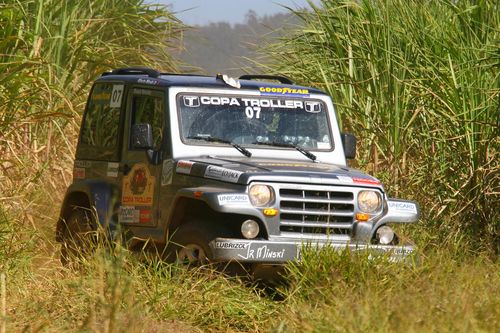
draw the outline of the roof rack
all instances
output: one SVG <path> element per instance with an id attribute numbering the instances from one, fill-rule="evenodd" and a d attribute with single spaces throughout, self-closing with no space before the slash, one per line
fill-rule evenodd
<path id="1" fill-rule="evenodd" d="M 248 75 L 243 75 L 239 77 L 239 79 L 244 80 L 253 80 L 258 79 L 269 80 L 273 80 L 278 81 L 283 84 L 288 84 L 292 85 L 296 83 L 290 79 L 284 76 L 276 75 L 266 75 L 262 74 L 261 76 L 260 74 L 254 75 L 250 74 Z"/>
<path id="2" fill-rule="evenodd" d="M 115 69 L 110 72 L 106 72 L 102 74 L 102 76 L 113 75 L 147 75 L 150 77 L 156 78 L 160 76 L 161 74 L 160 72 L 154 69 L 146 67 L 130 67 L 126 68 L 121 68 Z"/>

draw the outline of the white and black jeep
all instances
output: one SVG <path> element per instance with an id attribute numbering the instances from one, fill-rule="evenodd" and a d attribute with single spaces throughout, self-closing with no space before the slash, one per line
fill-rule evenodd
<path id="1" fill-rule="evenodd" d="M 169 243 L 175 245 L 167 247 L 170 257 L 183 262 L 237 262 L 257 266 L 274 265 L 300 259 L 303 245 L 383 252 L 397 261 L 414 251 L 411 245 L 401 244 L 391 228 L 390 223 L 410 223 L 419 220 L 419 208 L 415 202 L 389 198 L 378 180 L 360 171 L 347 167 L 346 158 L 355 158 L 355 136 L 340 133 L 336 119 L 334 105 L 328 95 L 317 89 L 295 85 L 285 77 L 247 74 L 236 80 L 220 74 L 215 77 L 171 74 L 164 74 L 152 69 L 139 67 L 118 69 L 105 73 L 94 83 L 84 114 L 75 159 L 73 181 L 65 196 L 56 232 L 56 239 L 62 243 L 62 260 L 66 261 L 70 252 L 82 250 L 84 235 L 102 226 L 110 238 L 125 234 L 130 246 L 147 240 L 160 246 Z"/>

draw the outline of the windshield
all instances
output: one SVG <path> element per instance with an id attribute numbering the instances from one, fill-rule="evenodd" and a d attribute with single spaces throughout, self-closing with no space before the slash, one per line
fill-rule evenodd
<path id="1" fill-rule="evenodd" d="M 181 135 L 183 142 L 195 145 L 211 144 L 224 141 L 246 146 L 253 146 L 257 148 L 273 146 L 280 149 L 294 149 L 289 146 L 279 144 L 288 144 L 312 150 L 329 150 L 333 149 L 326 106 L 321 100 L 313 99 L 263 96 L 245 96 L 183 93 L 177 95 L 181 127 Z M 202 138 L 210 138 L 218 140 L 202 140 Z"/>

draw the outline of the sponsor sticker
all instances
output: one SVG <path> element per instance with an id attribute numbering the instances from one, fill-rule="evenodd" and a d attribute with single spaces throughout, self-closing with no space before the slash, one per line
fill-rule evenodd
<path id="1" fill-rule="evenodd" d="M 356 183 L 365 184 L 376 185 L 380 185 L 380 181 L 379 181 L 376 179 L 363 178 L 357 177 L 352 177 L 353 182 Z"/>
<path id="2" fill-rule="evenodd" d="M 96 92 L 92 94 L 91 99 L 93 103 L 102 105 L 106 104 L 110 102 L 110 98 L 111 96 L 109 92 Z"/>
<path id="3" fill-rule="evenodd" d="M 136 88 L 133 90 L 134 94 L 148 95 L 148 96 L 152 95 L 152 93 L 153 91 L 149 89 L 140 89 Z"/>
<path id="4" fill-rule="evenodd" d="M 265 98 L 253 97 L 240 97 L 204 95 L 199 96 L 193 95 L 182 95 L 182 102 L 185 107 L 196 108 L 204 105 L 227 106 L 236 106 L 238 107 L 253 108 L 254 112 L 261 111 L 255 108 L 274 108 L 297 109 L 304 109 L 308 112 L 317 113 L 322 111 L 321 102 L 311 101 L 307 101 L 305 102 L 301 100 L 291 99 Z M 249 109 L 245 109 L 247 114 Z"/>
<path id="5" fill-rule="evenodd" d="M 249 199 L 248 195 L 244 194 L 221 194 L 217 196 L 218 198 L 219 205 L 224 205 L 241 204 L 245 204 L 249 203 Z"/>
<path id="6" fill-rule="evenodd" d="M 73 178 L 76 179 L 85 179 L 86 177 L 86 172 L 85 168 L 83 168 L 75 167 L 73 170 Z"/>
<path id="7" fill-rule="evenodd" d="M 320 113 L 322 110 L 322 106 L 321 102 L 317 101 L 306 101 L 305 104 L 305 108 L 306 112 L 313 113 Z"/>
<path id="8" fill-rule="evenodd" d="M 391 210 L 395 210 L 400 212 L 404 212 L 417 214 L 417 208 L 415 203 L 407 202 L 390 201 L 389 200 L 388 205 Z"/>
<path id="9" fill-rule="evenodd" d="M 111 107 L 109 108 L 120 108 L 121 106 L 122 99 L 124 87 L 124 85 L 113 85 L 113 89 L 112 92 L 109 106 Z"/>
<path id="10" fill-rule="evenodd" d="M 161 185 L 163 186 L 168 185 L 172 183 L 173 165 L 173 161 L 171 160 L 165 160 L 163 161 L 162 170 Z"/>
<path id="11" fill-rule="evenodd" d="M 215 248 L 222 249 L 244 249 L 250 244 L 248 243 L 237 243 L 225 242 L 221 242 L 217 241 L 219 242 L 215 242 Z"/>
<path id="12" fill-rule="evenodd" d="M 107 169 L 107 173 L 105 174 L 109 177 L 118 177 L 118 175 L 119 163 L 112 162 L 108 162 Z"/>
<path id="13" fill-rule="evenodd" d="M 229 182 L 236 183 L 243 172 L 233 170 L 221 167 L 211 165 L 206 168 L 205 172 L 204 177 L 207 178 L 225 181 Z"/>
<path id="14" fill-rule="evenodd" d="M 142 223 L 146 223 L 151 222 L 152 218 L 152 211 L 148 209 L 140 209 L 139 212 L 139 222 Z"/>
<path id="15" fill-rule="evenodd" d="M 320 149 L 330 149 L 331 147 L 330 142 L 317 142 L 317 148 Z"/>
<path id="16" fill-rule="evenodd" d="M 267 246 L 268 245 L 264 245 L 253 249 L 250 247 L 248 247 L 246 255 L 238 254 L 238 257 L 244 260 L 253 259 L 257 260 L 274 259 L 284 259 L 286 251 L 285 248 L 277 250 L 272 249 Z"/>
<path id="17" fill-rule="evenodd" d="M 200 105 L 200 100 L 198 96 L 183 96 L 183 100 L 184 106 L 191 107 L 199 107 Z"/>
<path id="18" fill-rule="evenodd" d="M 141 78 L 140 78 L 136 81 L 141 84 L 156 85 L 158 84 L 158 81 L 156 80 Z"/>
<path id="19" fill-rule="evenodd" d="M 405 256 L 411 254 L 413 251 L 413 249 L 409 248 L 396 248 L 392 249 L 393 254 Z"/>
<path id="20" fill-rule="evenodd" d="M 345 183 L 353 183 L 353 179 L 351 177 L 347 176 L 336 176 L 339 181 Z"/>
<path id="21" fill-rule="evenodd" d="M 179 173 L 184 174 L 188 174 L 188 176 L 191 172 L 192 167 L 194 163 L 195 162 L 183 160 L 179 160 L 177 163 L 176 168 L 176 172 Z"/>
<path id="22" fill-rule="evenodd" d="M 308 97 L 309 93 L 308 89 L 300 89 L 284 87 L 259 87 L 259 90 L 262 95 L 274 95 L 285 96 L 304 97 Z"/>
<path id="23" fill-rule="evenodd" d="M 90 161 L 79 160 L 75 160 L 74 165 L 75 167 L 84 168 L 88 168 L 92 166 L 92 162 Z"/>
<path id="24" fill-rule="evenodd" d="M 122 206 L 120 207 L 119 216 L 119 223 L 138 223 L 140 220 L 140 210 L 136 209 L 136 207 L 132 206 Z"/>
<path id="25" fill-rule="evenodd" d="M 132 206 L 150 206 L 153 204 L 153 200 L 155 177 L 151 175 L 147 166 L 147 165 L 141 163 L 139 164 L 135 164 L 130 172 L 123 178 L 122 195 L 122 204 Z"/>

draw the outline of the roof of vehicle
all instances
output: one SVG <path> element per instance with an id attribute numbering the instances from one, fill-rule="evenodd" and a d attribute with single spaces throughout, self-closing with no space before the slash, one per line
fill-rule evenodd
<path id="1" fill-rule="evenodd" d="M 119 69 L 104 73 L 96 82 L 113 81 L 131 82 L 154 86 L 167 86 L 217 88 L 229 88 L 236 89 L 227 83 L 228 76 L 223 75 L 211 76 L 187 74 L 161 73 L 153 69 L 141 67 Z M 288 88 L 298 90 L 307 90 L 307 94 L 325 94 L 325 92 L 315 88 L 296 85 L 289 79 L 283 76 L 265 75 L 244 75 L 235 80 L 241 84 L 240 89 L 257 90 L 263 87 L 276 88 Z M 263 80 L 273 80 L 271 81 L 261 81 Z"/>

